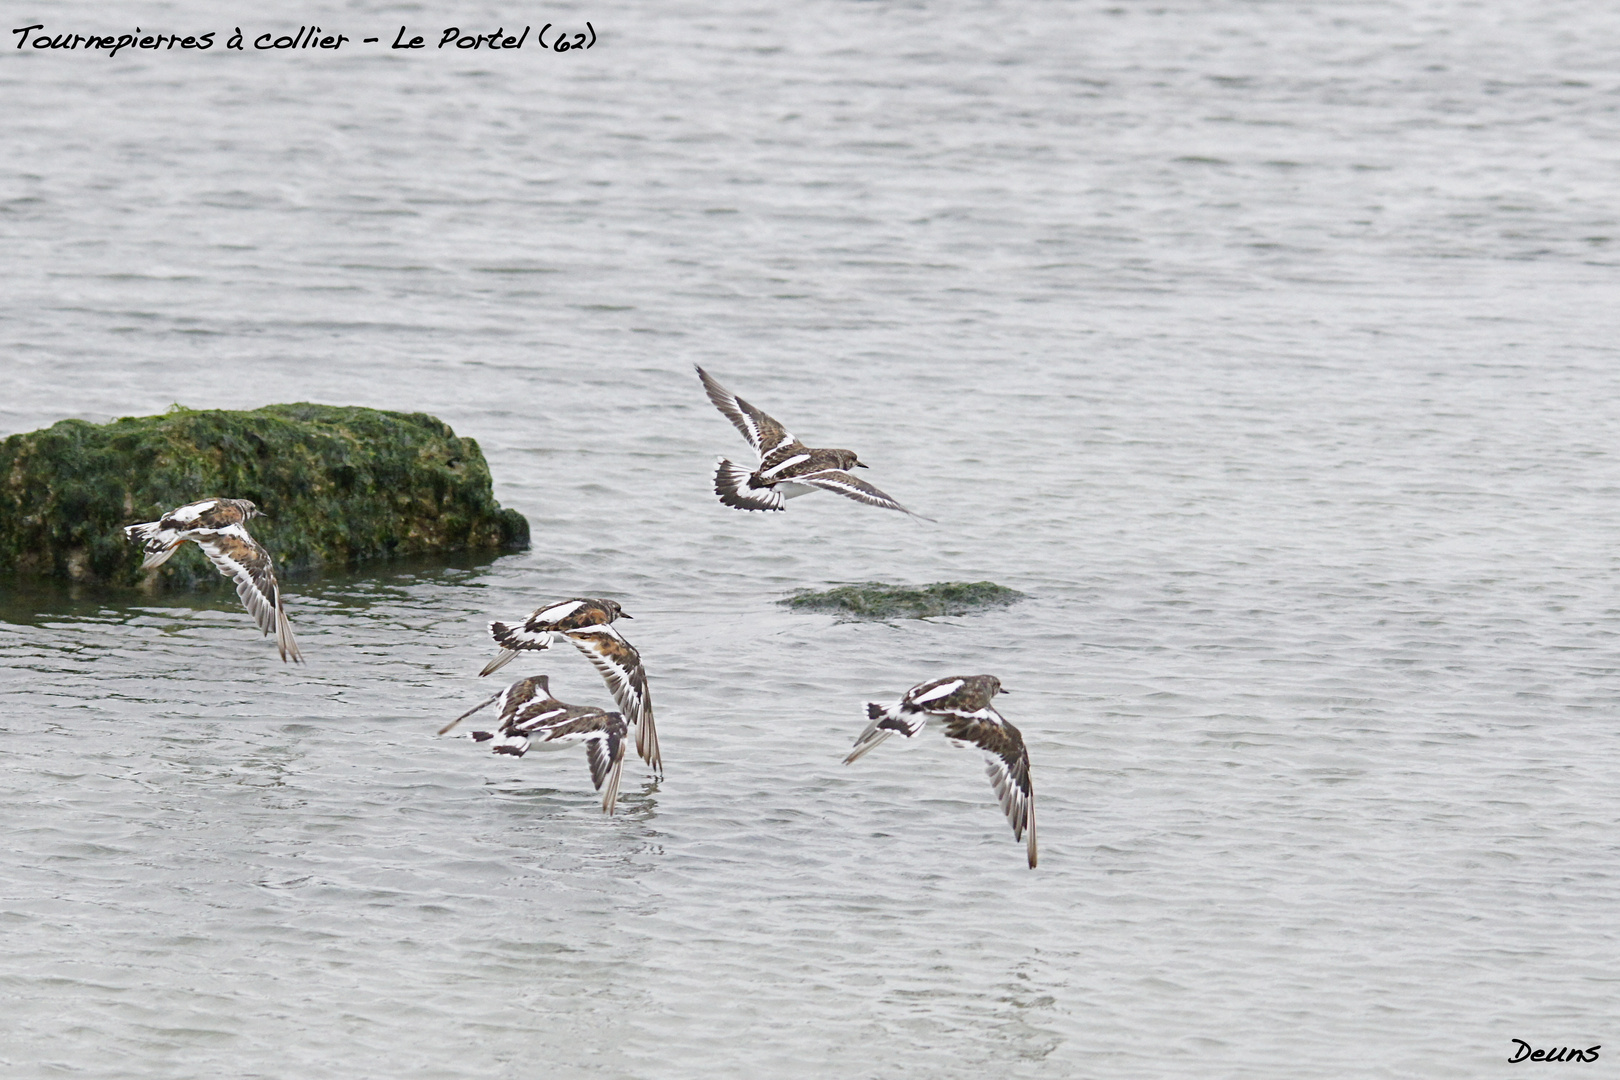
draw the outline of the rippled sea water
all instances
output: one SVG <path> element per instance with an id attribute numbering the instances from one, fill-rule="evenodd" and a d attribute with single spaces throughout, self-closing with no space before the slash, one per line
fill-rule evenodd
<path id="1" fill-rule="evenodd" d="M 99 8 L 46 3 L 24 21 L 77 31 L 336 28 L 352 35 L 590 21 L 600 40 L 590 52 L 84 55 L 0 48 L 0 434 L 85 418 L 305 400 L 431 412 L 482 444 L 501 500 L 529 517 L 535 546 L 516 555 L 362 567 L 287 582 L 307 668 L 285 668 L 226 591 L 135 598 L 13 580 L 1 590 L 0 1066 L 16 1077 L 1477 1077 L 1511 1073 L 1515 1037 L 1538 1047 L 1613 1045 L 1584 1075 L 1614 1071 L 1620 801 L 1616 263 L 1617 13 L 1599 3 L 562 4 L 541 9 L 321 3 L 284 16 L 184 2 Z M 619 598 L 650 672 L 668 778 L 629 771 L 618 816 L 601 815 L 581 755 L 498 759 L 434 729 L 489 692 L 483 624 L 564 596 Z M 1033 757 L 1043 863 L 1030 873 L 973 755 L 930 736 L 840 765 L 868 701 L 945 673 L 997 673 Z M 714 456 L 746 453 L 691 374 L 696 361 L 814 445 L 855 446 L 876 483 L 937 525 L 817 494 L 771 516 L 728 511 L 708 491 Z M 778 606 L 796 587 L 991 579 L 1030 594 L 1007 610 L 923 621 L 843 622 Z M 502 673 L 550 672 L 565 700 L 607 701 L 585 661 L 555 650 Z"/>

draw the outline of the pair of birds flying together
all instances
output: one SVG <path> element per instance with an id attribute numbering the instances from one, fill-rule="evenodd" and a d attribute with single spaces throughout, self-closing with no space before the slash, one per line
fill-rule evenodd
<path id="1" fill-rule="evenodd" d="M 597 668 L 621 712 L 609 712 L 596 707 L 571 705 L 552 696 L 547 675 L 521 678 L 445 725 L 438 733 L 445 735 L 464 720 L 492 704 L 497 704 L 498 725 L 494 731 L 472 731 L 475 742 L 492 741 L 492 752 L 520 756 L 532 749 L 559 750 L 584 742 L 594 786 L 603 793 L 603 812 L 614 813 L 627 736 L 635 728 L 637 754 L 661 777 L 662 764 L 647 678 L 638 652 L 611 623 L 620 618 L 631 618 L 616 601 L 575 597 L 539 608 L 520 624 L 490 622 L 489 631 L 501 651 L 485 665 L 479 676 L 492 674 L 525 651 L 546 651 L 556 636 L 563 636 Z"/>
<path id="2" fill-rule="evenodd" d="M 843 763 L 851 764 L 896 732 L 911 739 L 934 721 L 943 725 L 945 735 L 957 746 L 974 745 L 984 753 L 988 775 L 1016 837 L 1025 841 L 1029 868 L 1038 865 L 1033 792 L 1028 753 L 1021 733 L 990 704 L 997 693 L 1005 692 L 994 675 L 944 677 L 910 688 L 895 706 L 867 703 L 868 725 Z M 857 501 L 921 517 L 888 495 L 847 471 L 854 467 L 865 467 L 853 450 L 808 448 L 775 419 L 732 393 L 699 366 L 694 365 L 709 399 L 745 438 L 760 460 L 752 472 L 721 457 L 715 477 L 715 491 L 725 505 L 746 510 L 782 510 L 787 499 L 819 490 L 832 491 Z"/>
<path id="3" fill-rule="evenodd" d="M 489 676 L 526 651 L 546 651 L 559 635 L 581 652 L 600 674 L 620 711 L 564 703 L 552 695 L 549 675 L 534 675 L 517 680 L 439 729 L 441 736 L 489 705 L 497 705 L 495 729 L 472 731 L 474 742 L 490 742 L 494 753 L 522 756 L 532 749 L 559 750 L 581 743 L 605 813 L 615 811 L 626 746 L 633 728 L 637 753 L 661 778 L 662 764 L 647 679 L 639 653 L 612 624 L 627 615 L 616 601 L 574 597 L 538 608 L 522 623 L 490 622 L 489 632 L 500 649 L 479 674 Z M 1020 732 L 993 708 L 992 699 L 1004 690 L 994 675 L 950 676 L 914 686 L 894 706 L 867 703 L 868 724 L 843 763 L 852 764 L 895 732 L 910 739 L 935 722 L 956 746 L 976 746 L 985 756 L 989 778 L 1016 837 L 1025 841 L 1029 868 L 1037 866 L 1034 802 L 1027 749 Z M 788 499 L 823 489 L 868 504 L 921 517 L 848 471 L 864 465 L 853 450 L 808 447 L 767 414 L 730 392 L 700 367 L 696 369 L 709 400 L 739 430 L 759 458 L 752 472 L 721 457 L 713 485 L 722 504 L 743 510 L 782 511 Z M 126 535 L 146 551 L 143 569 L 159 568 L 187 541 L 196 543 L 222 575 L 234 580 L 238 597 L 266 636 L 274 632 L 282 661 L 303 663 L 268 552 L 246 531 L 246 522 L 263 514 L 252 501 L 211 497 L 170 510 L 157 521 L 126 526 Z"/>

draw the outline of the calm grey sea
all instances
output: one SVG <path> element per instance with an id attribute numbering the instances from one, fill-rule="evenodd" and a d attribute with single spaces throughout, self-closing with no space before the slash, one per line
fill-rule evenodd
<path id="1" fill-rule="evenodd" d="M 1616 1075 L 1620 871 L 1620 533 L 1619 7 L 1583 2 L 978 2 L 310 4 L 282 11 L 186 1 L 15 6 L 1 30 L 220 33 L 208 53 L 0 51 L 0 435 L 59 421 L 307 400 L 434 413 L 483 445 L 501 501 L 529 517 L 535 546 L 507 557 L 368 567 L 287 582 L 307 668 L 284 667 L 227 591 L 135 599 L 7 584 L 0 607 L 0 1072 L 19 1078 L 1286 1078 Z M 581 754 L 500 759 L 434 729 L 488 692 L 484 624 L 566 596 L 618 598 L 651 676 L 668 778 L 628 771 L 620 815 L 600 814 Z M 1028 872 L 974 755 L 931 735 L 841 766 L 864 705 L 941 674 L 996 673 L 1033 757 L 1043 864 Z M 937 525 L 818 494 L 770 516 L 724 509 L 708 490 L 714 458 L 747 449 L 700 392 L 694 361 L 816 445 L 856 447 L 877 484 Z M 778 607 L 792 589 L 864 581 L 992 580 L 1030 594 L 1017 607 L 968 617 L 856 624 Z M 438 52 L 438 31 L 592 23 L 590 51 Z M 383 43 L 323 53 L 254 52 L 251 37 L 310 24 Z M 605 704 L 602 682 L 579 656 L 555 651 L 506 670 L 551 673 L 564 699 Z M 1537 1048 L 1604 1046 L 1598 1065 L 1509 1065 L 1518 1038 Z M 431 39 L 413 54 L 385 48 L 402 24 Z"/>

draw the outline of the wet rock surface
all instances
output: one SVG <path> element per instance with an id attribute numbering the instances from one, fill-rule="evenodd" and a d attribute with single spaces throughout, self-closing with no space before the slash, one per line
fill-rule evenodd
<path id="1" fill-rule="evenodd" d="M 325 566 L 345 566 L 398 556 L 521 548 L 528 544 L 528 523 L 520 514 L 495 503 L 489 469 L 475 440 L 460 437 L 436 417 L 355 407 L 300 403 L 273 405 L 250 411 L 172 409 L 160 416 L 123 418 L 103 425 L 67 419 L 45 429 L 11 436 L 0 443 L 0 571 L 114 585 L 190 585 L 223 581 L 199 551 L 183 550 L 151 578 L 139 569 L 143 554 L 121 531 L 128 524 L 156 519 L 169 509 L 210 496 L 250 499 L 266 514 L 248 526 L 284 574 Z"/>

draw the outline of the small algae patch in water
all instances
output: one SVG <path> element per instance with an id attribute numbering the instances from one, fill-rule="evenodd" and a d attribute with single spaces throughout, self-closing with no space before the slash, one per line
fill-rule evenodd
<path id="1" fill-rule="evenodd" d="M 801 590 L 779 602 L 797 610 L 839 612 L 867 618 L 923 618 L 937 616 L 968 614 L 985 609 L 1006 606 L 1026 597 L 1022 592 L 987 581 L 975 582 L 949 582 L 918 586 L 901 586 L 872 582 L 842 586 L 824 591 Z"/>

